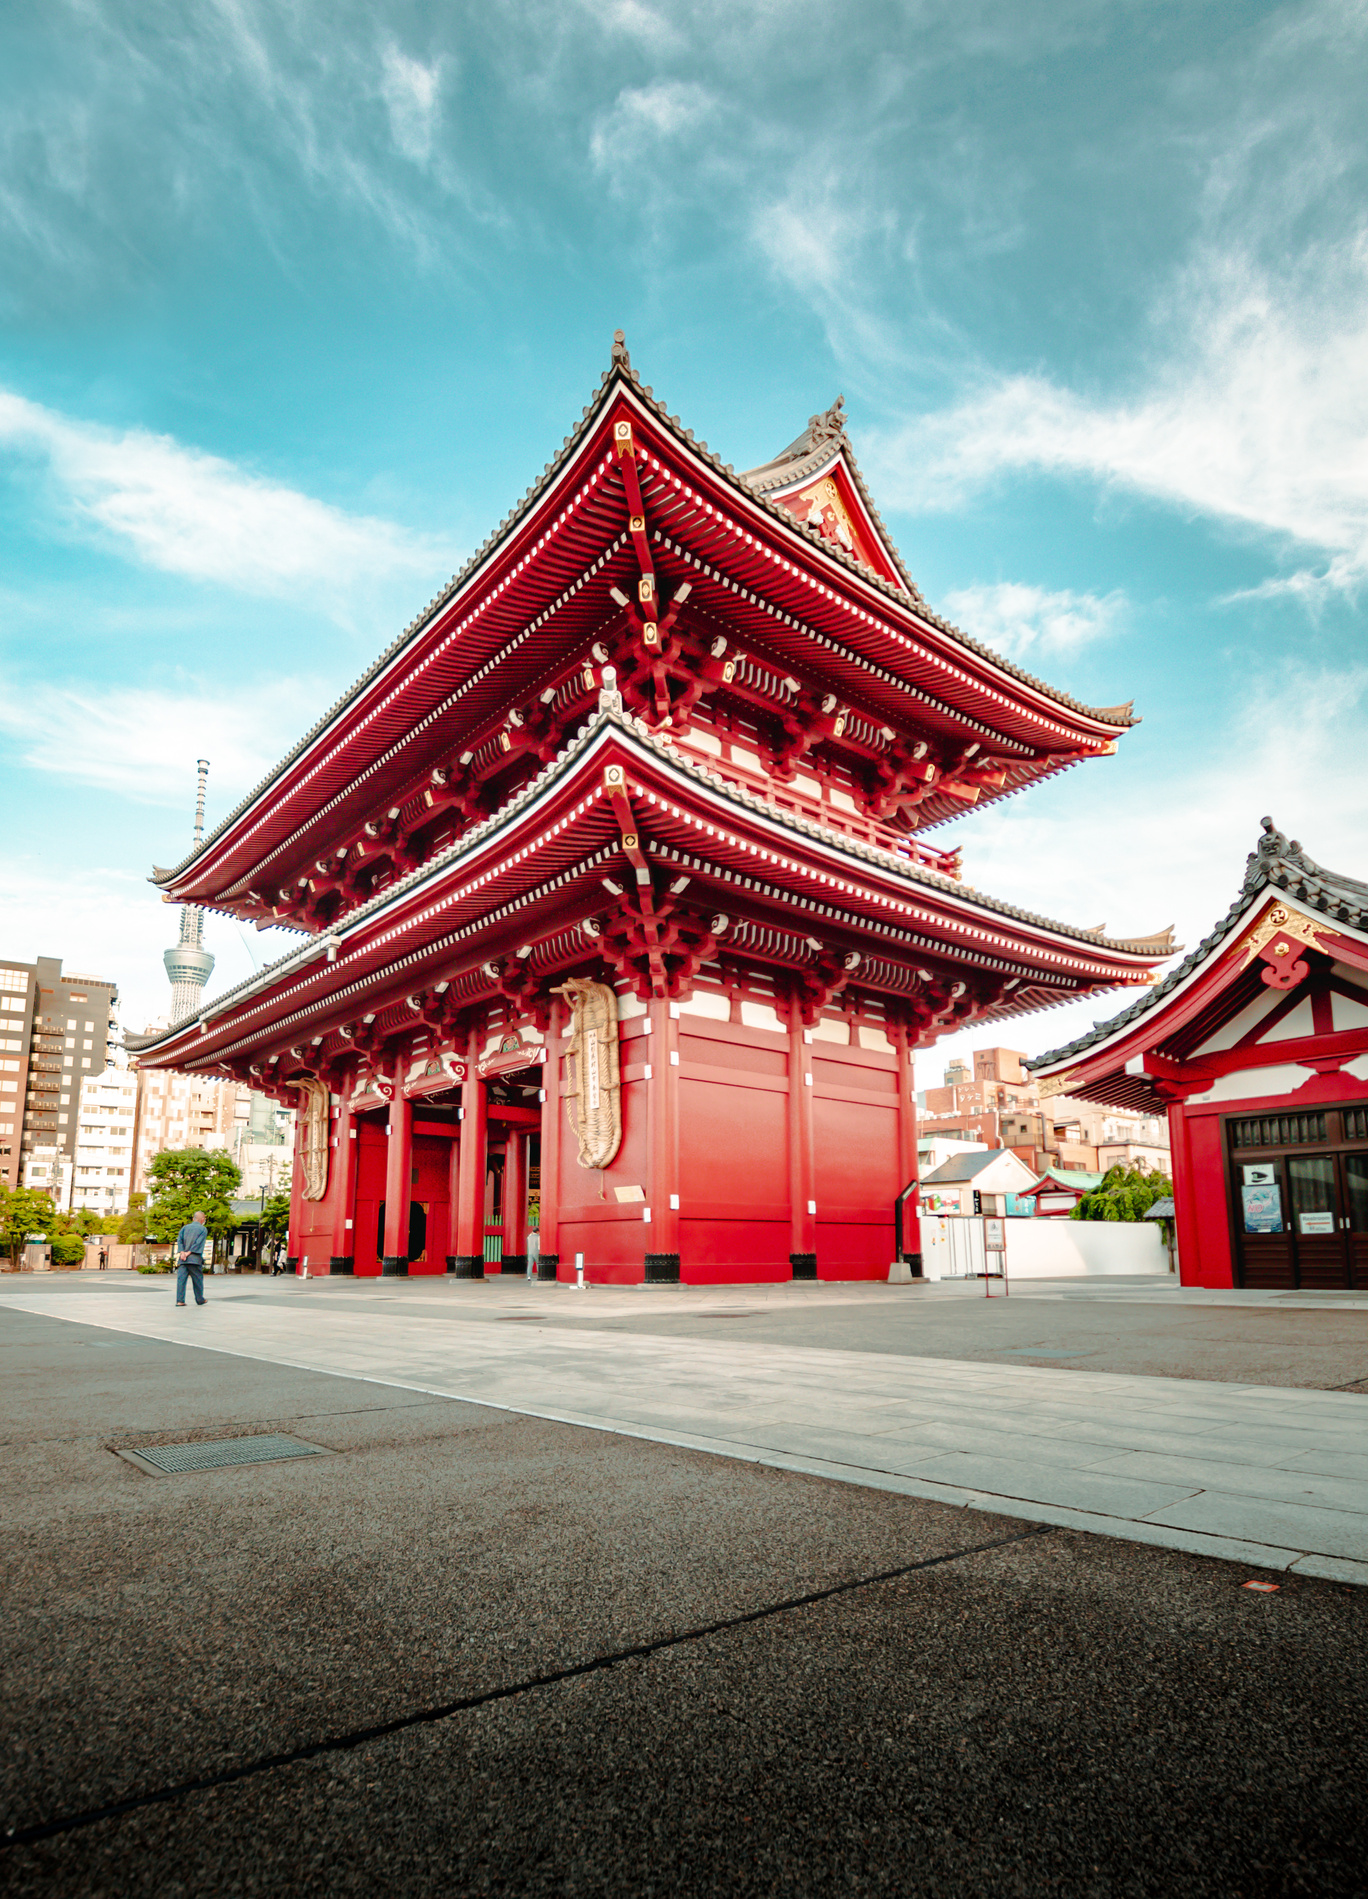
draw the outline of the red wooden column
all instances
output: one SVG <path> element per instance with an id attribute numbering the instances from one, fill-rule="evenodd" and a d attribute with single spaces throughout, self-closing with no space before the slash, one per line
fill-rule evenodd
<path id="1" fill-rule="evenodd" d="M 789 998 L 788 1089 L 788 1141 L 791 1238 L 790 1261 L 793 1279 L 817 1279 L 814 1124 L 811 1046 L 806 1041 L 801 1011 L 796 995 Z"/>
<path id="2" fill-rule="evenodd" d="M 287 1271 L 299 1272 L 303 1244 L 304 1174 L 302 1155 L 305 1126 L 305 1117 L 302 1107 L 296 1111 L 294 1147 L 292 1157 L 289 1222 L 287 1240 Z"/>
<path id="3" fill-rule="evenodd" d="M 562 1064 L 561 1048 L 563 1003 L 559 996 L 552 996 L 546 1037 L 547 1057 L 543 1070 L 540 1154 L 540 1231 L 539 1280 L 556 1280 L 559 1267 L 558 1232 L 558 1205 L 560 1182 L 561 1144 L 565 1113 L 561 1092 Z"/>
<path id="4" fill-rule="evenodd" d="M 646 1283 L 678 1283 L 681 1277 L 678 1102 L 679 1092 L 678 1025 L 667 999 L 655 998 L 650 1005 L 651 1034 L 647 1045 L 652 1072 L 648 1088 L 649 1204 L 651 1219 L 646 1235 L 645 1276 Z"/>
<path id="5" fill-rule="evenodd" d="M 446 1256 L 446 1273 L 455 1274 L 457 1267 L 456 1245 L 457 1241 L 457 1212 L 460 1188 L 460 1162 L 461 1142 L 459 1130 L 452 1141 L 449 1168 L 448 1244 L 450 1249 Z"/>
<path id="6" fill-rule="evenodd" d="M 899 1192 L 919 1179 L 918 1167 L 914 1056 L 914 1040 L 906 1020 L 902 1019 L 888 1025 L 893 1028 L 897 1057 L 898 1104 L 898 1170 Z M 914 1190 L 903 1206 L 903 1245 L 910 1271 L 914 1277 L 922 1277 L 923 1269 L 919 1222 L 919 1190 Z"/>
<path id="7" fill-rule="evenodd" d="M 502 1272 L 526 1275 L 527 1181 L 527 1159 L 528 1137 L 520 1127 L 509 1127 L 505 1145 L 505 1160 L 503 1180 L 503 1251 L 501 1266 Z"/>
<path id="8" fill-rule="evenodd" d="M 487 1156 L 487 1096 L 485 1084 L 478 1077 L 478 1065 L 484 1042 L 485 1026 L 482 1018 L 469 1029 L 466 1053 L 467 1071 L 462 1093 L 457 1194 L 454 1213 L 455 1233 L 455 1276 L 479 1280 L 484 1277 L 484 1226 Z"/>
<path id="9" fill-rule="evenodd" d="M 381 1270 L 383 1276 L 408 1276 L 409 1226 L 413 1171 L 412 1103 L 398 1087 L 390 1107 L 386 1167 L 384 1242 Z"/>
<path id="10" fill-rule="evenodd" d="M 355 1258 L 354 1227 L 358 1140 L 352 1121 L 349 1095 L 344 1094 L 334 1125 L 334 1146 L 330 1157 L 331 1175 L 329 1186 L 332 1221 L 332 1240 L 329 1270 L 331 1275 L 353 1275 Z"/>

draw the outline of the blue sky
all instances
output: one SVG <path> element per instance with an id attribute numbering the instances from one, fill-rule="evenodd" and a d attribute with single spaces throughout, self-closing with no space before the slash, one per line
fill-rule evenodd
<path id="1" fill-rule="evenodd" d="M 954 827 L 970 882 L 1031 908 L 1123 933 L 1174 923 L 1191 944 L 1227 906 L 1265 810 L 1324 862 L 1367 876 L 1368 234 L 1364 123 L 1366 6 L 1016 3 L 647 5 L 647 0 L 537 0 L 477 5 L 55 0 L 0 20 L 0 951 L 113 974 L 134 1028 L 166 1006 L 160 955 L 174 928 L 145 875 L 186 849 L 196 754 L 211 757 L 210 818 L 220 817 L 422 606 L 535 476 L 581 411 L 621 325 L 645 379 L 726 461 L 759 463 L 844 390 L 856 452 L 926 597 L 1040 675 L 1097 705 L 1134 698 L 1145 721 L 1112 759 Z M 1083 1004 L 1036 1018 L 1008 1039 L 1034 1052 L 1112 1008 Z M 252 968 L 241 931 L 210 920 L 218 988 Z"/>

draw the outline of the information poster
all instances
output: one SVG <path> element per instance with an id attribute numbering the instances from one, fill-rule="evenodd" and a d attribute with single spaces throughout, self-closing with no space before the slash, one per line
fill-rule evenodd
<path id="1" fill-rule="evenodd" d="M 1299 1223 L 1302 1235 L 1332 1235 L 1335 1231 L 1335 1214 L 1331 1211 L 1310 1211 L 1301 1213 Z"/>
<path id="2" fill-rule="evenodd" d="M 1243 1185 L 1241 1190 L 1245 1232 L 1253 1234 L 1264 1233 L 1280 1233 L 1284 1230 L 1281 1209 L 1280 1188 L 1276 1182 Z"/>

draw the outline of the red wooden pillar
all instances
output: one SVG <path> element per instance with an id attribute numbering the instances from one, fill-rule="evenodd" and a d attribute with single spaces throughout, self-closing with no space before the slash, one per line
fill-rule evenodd
<path id="1" fill-rule="evenodd" d="M 407 1276 L 413 1160 L 412 1122 L 412 1102 L 398 1088 L 390 1107 L 386 1167 L 384 1242 L 381 1270 L 383 1276 Z"/>
<path id="2" fill-rule="evenodd" d="M 510 1127 L 505 1144 L 505 1160 L 503 1180 L 503 1252 L 501 1266 L 502 1272 L 526 1275 L 527 1188 L 527 1159 L 528 1137 L 519 1127 Z"/>
<path id="3" fill-rule="evenodd" d="M 817 1279 L 814 1122 L 813 1115 L 813 1067 L 810 1043 L 806 1041 L 801 1011 L 796 995 L 789 998 L 788 1091 L 788 1142 L 791 1239 L 790 1261 L 793 1279 Z"/>
<path id="4" fill-rule="evenodd" d="M 457 1241 L 457 1212 L 460 1188 L 460 1163 L 461 1143 L 459 1131 L 452 1142 L 449 1164 L 448 1245 L 450 1249 L 446 1256 L 446 1273 L 455 1274 L 457 1267 L 456 1245 Z"/>
<path id="5" fill-rule="evenodd" d="M 679 1073 L 678 1025 L 668 1001 L 657 997 L 650 1004 L 651 1037 L 648 1044 L 652 1074 L 648 1085 L 649 1229 L 647 1233 L 644 1270 L 646 1283 L 678 1283 L 681 1277 L 678 1103 Z"/>
<path id="6" fill-rule="evenodd" d="M 558 1205 L 560 1182 L 561 1143 L 565 1112 L 561 1092 L 562 1063 L 561 1048 L 563 1005 L 560 996 L 552 996 L 546 1037 L 547 1057 L 543 1070 L 540 1154 L 540 1230 L 539 1279 L 556 1280 L 559 1268 L 558 1233 Z"/>
<path id="7" fill-rule="evenodd" d="M 355 1255 L 354 1228 L 358 1140 L 352 1121 L 349 1095 L 344 1094 L 335 1122 L 334 1146 L 330 1157 L 331 1175 L 329 1185 L 332 1237 L 329 1272 L 333 1275 L 353 1275 Z"/>
<path id="8" fill-rule="evenodd" d="M 292 1160 L 289 1221 L 287 1243 L 287 1270 L 298 1273 L 303 1250 L 304 1174 L 302 1155 L 305 1127 L 305 1115 L 302 1105 L 296 1110 L 294 1143 Z"/>
<path id="9" fill-rule="evenodd" d="M 462 1089 L 462 1113 L 459 1149 L 458 1186 L 454 1215 L 455 1227 L 455 1276 L 481 1280 L 484 1276 L 484 1238 L 487 1155 L 487 1095 L 485 1085 L 478 1077 L 478 1066 L 484 1040 L 484 1022 L 480 1021 L 469 1030 L 466 1053 L 467 1073 Z"/>
<path id="10" fill-rule="evenodd" d="M 906 1019 L 892 1023 L 897 1054 L 898 1108 L 898 1192 L 919 1181 L 915 1090 L 914 1041 Z M 919 1188 L 915 1188 L 903 1204 L 902 1220 L 904 1253 L 913 1277 L 921 1277 L 923 1273 L 919 1220 Z"/>

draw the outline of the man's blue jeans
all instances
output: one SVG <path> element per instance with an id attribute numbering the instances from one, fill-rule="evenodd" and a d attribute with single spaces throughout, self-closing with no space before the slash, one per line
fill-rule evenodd
<path id="1" fill-rule="evenodd" d="M 177 1304 L 184 1304 L 185 1298 L 187 1274 L 193 1281 L 196 1304 L 205 1304 L 203 1284 L 203 1260 L 199 1256 L 191 1255 L 188 1262 L 179 1265 L 177 1271 Z"/>

